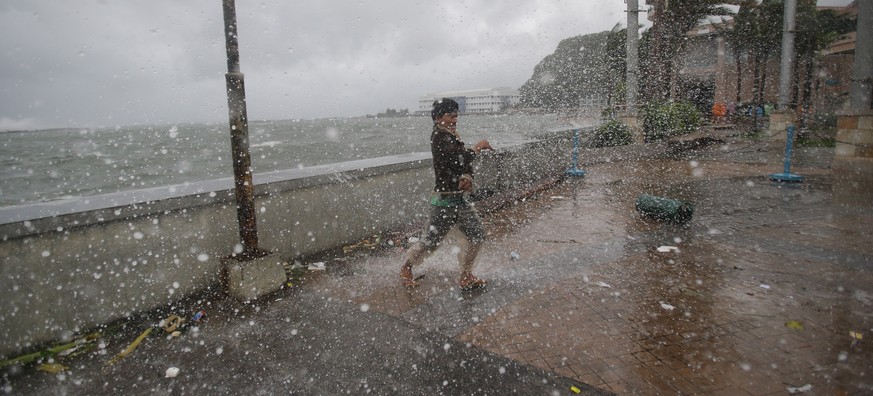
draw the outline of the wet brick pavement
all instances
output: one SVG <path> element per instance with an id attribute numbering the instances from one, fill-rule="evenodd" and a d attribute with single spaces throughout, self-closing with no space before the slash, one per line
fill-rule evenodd
<path id="1" fill-rule="evenodd" d="M 585 394 L 668 394 L 783 395 L 795 387 L 813 394 L 873 394 L 873 213 L 873 167 L 870 163 L 832 162 L 832 149 L 799 149 L 794 171 L 805 176 L 805 183 L 790 185 L 771 184 L 766 175 L 781 171 L 781 146 L 738 141 L 669 159 L 588 164 L 586 178 L 569 180 L 485 219 L 489 236 L 476 271 L 492 282 L 484 291 L 462 292 L 457 289 L 457 266 L 452 246 L 445 246 L 415 271 L 425 276 L 422 287 L 408 291 L 400 285 L 397 271 L 404 254 L 401 248 L 328 260 L 327 271 L 310 272 L 301 283 L 255 304 L 213 303 L 208 323 L 176 340 L 158 339 L 143 346 L 116 366 L 104 366 L 110 354 L 75 361 L 68 372 L 57 376 L 22 368 L 3 376 L 7 393 L 235 393 L 240 392 L 322 394 L 572 394 L 571 385 Z M 693 201 L 696 215 L 687 226 L 659 224 L 639 218 L 634 209 L 635 198 L 642 192 Z M 162 378 L 169 366 L 181 367 L 178 378 Z M 676 246 L 679 251 L 657 252 L 657 246 Z"/>

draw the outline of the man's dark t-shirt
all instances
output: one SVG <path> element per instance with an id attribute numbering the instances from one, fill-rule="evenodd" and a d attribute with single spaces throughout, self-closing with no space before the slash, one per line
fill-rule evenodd
<path id="1" fill-rule="evenodd" d="M 458 184 L 463 176 L 472 179 L 473 175 L 472 163 L 476 156 L 473 150 L 467 149 L 454 133 L 435 123 L 431 137 L 431 145 L 435 178 L 435 186 L 434 191 L 438 193 L 456 193 L 460 195 L 463 191 L 459 191 Z"/>

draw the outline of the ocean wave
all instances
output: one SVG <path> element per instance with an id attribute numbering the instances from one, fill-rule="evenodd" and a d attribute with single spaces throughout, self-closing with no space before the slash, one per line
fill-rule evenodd
<path id="1" fill-rule="evenodd" d="M 254 144 L 250 147 L 268 147 L 272 148 L 278 145 L 286 143 L 282 141 L 266 141 L 268 142 L 263 142 L 255 144 Z"/>

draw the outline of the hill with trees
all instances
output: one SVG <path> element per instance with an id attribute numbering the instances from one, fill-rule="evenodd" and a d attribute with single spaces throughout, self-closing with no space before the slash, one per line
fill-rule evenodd
<path id="1" fill-rule="evenodd" d="M 610 31 L 572 37 L 561 41 L 554 52 L 546 57 L 535 67 L 532 77 L 519 88 L 520 106 L 549 109 L 576 107 L 586 98 L 595 98 L 612 97 L 624 86 L 625 62 L 625 31 L 614 29 Z"/>

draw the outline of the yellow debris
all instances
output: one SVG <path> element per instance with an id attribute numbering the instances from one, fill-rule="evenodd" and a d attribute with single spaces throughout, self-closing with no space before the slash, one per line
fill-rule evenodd
<path id="1" fill-rule="evenodd" d="M 59 363 L 44 363 L 38 367 L 38 370 L 50 373 L 55 374 L 68 370 L 70 368 L 67 366 L 65 366 Z"/>
<path id="2" fill-rule="evenodd" d="M 148 328 L 138 337 L 124 350 L 107 362 L 107 365 L 113 365 L 119 360 L 125 357 L 134 351 L 138 346 L 151 332 L 154 328 Z"/>
<path id="3" fill-rule="evenodd" d="M 791 320 L 785 323 L 786 326 L 792 329 L 802 330 L 804 329 L 802 324 L 800 322 Z"/>

